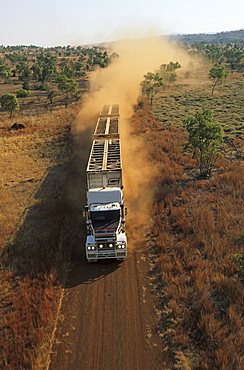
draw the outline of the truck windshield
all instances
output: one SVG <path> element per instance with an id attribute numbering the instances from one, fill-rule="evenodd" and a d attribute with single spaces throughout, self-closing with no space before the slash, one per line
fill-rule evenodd
<path id="1" fill-rule="evenodd" d="M 90 215 L 91 215 L 91 220 L 94 221 L 114 221 L 119 220 L 120 214 L 119 210 L 111 210 L 107 211 L 92 211 Z"/>

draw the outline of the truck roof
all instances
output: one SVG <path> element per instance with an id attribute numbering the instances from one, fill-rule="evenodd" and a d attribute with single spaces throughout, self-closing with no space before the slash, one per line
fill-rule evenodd
<path id="1" fill-rule="evenodd" d="M 91 211 L 100 211 L 115 210 L 119 210 L 120 208 L 120 204 L 117 202 L 111 202 L 113 203 L 101 204 L 92 204 L 92 206 L 90 208 Z"/>
<path id="2" fill-rule="evenodd" d="M 88 204 L 89 205 L 93 204 L 95 205 L 99 205 L 113 203 L 121 203 L 122 201 L 122 193 L 121 189 L 117 187 L 111 188 L 107 188 L 102 187 L 104 188 L 98 188 L 92 189 L 87 192 Z"/>

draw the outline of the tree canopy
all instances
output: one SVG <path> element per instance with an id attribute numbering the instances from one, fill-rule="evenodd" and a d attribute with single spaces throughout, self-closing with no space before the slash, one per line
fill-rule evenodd
<path id="1" fill-rule="evenodd" d="M 71 96 L 73 96 L 77 94 L 77 83 L 73 78 L 69 78 L 65 75 L 59 75 L 57 79 L 57 86 L 59 90 L 63 93 L 65 101 L 65 105 L 66 107 L 68 106 L 68 102 Z"/>
<path id="2" fill-rule="evenodd" d="M 19 110 L 19 104 L 15 95 L 13 94 L 5 93 L 7 94 L 3 94 L 0 98 L 0 102 L 4 111 L 6 111 L 10 113 L 10 118 L 12 118 L 13 113 Z"/>
<path id="3" fill-rule="evenodd" d="M 223 140 L 223 130 L 221 125 L 213 122 L 212 119 L 213 114 L 211 110 L 207 109 L 203 109 L 202 111 L 197 111 L 193 117 L 190 117 L 184 120 L 184 126 L 188 134 L 188 142 L 185 149 L 189 149 L 192 153 L 193 157 L 197 160 L 199 167 L 200 172 L 200 176 L 207 176 L 211 175 L 212 170 L 218 155 L 218 150 Z"/>
<path id="4" fill-rule="evenodd" d="M 177 62 L 173 63 L 171 60 L 169 64 L 162 64 L 158 72 L 159 76 L 162 77 L 164 84 L 168 86 L 169 87 L 171 83 L 176 81 L 177 79 L 177 75 L 175 71 L 177 69 L 181 68 L 181 65 Z"/>
<path id="5" fill-rule="evenodd" d="M 37 64 L 35 69 L 34 67 L 34 71 L 36 74 L 37 79 L 42 82 L 43 85 L 50 77 L 54 76 L 56 71 L 56 67 L 57 57 L 49 53 L 43 54 L 45 53 L 42 53 L 37 56 Z"/>
<path id="6" fill-rule="evenodd" d="M 23 99 L 22 100 L 22 104 L 24 104 L 24 100 L 29 96 L 30 92 L 31 91 L 22 88 L 18 90 L 17 90 L 16 94 L 17 98 Z"/>
<path id="7" fill-rule="evenodd" d="M 142 81 L 140 85 L 142 86 L 142 92 L 143 94 L 148 96 L 148 103 L 152 105 L 155 95 L 159 92 L 161 86 L 162 88 L 163 84 L 164 86 L 162 77 L 160 77 L 158 73 L 155 73 L 149 72 L 145 75 L 144 76 L 144 81 Z"/>
<path id="8" fill-rule="evenodd" d="M 7 64 L 1 63 L 0 64 L 0 78 L 3 78 L 6 84 L 9 79 L 10 75 L 10 68 Z"/>
<path id="9" fill-rule="evenodd" d="M 220 84 L 227 78 L 228 74 L 228 71 L 224 68 L 226 67 L 219 65 L 221 64 L 216 64 L 210 69 L 209 73 L 209 77 L 213 82 L 212 91 L 212 95 L 213 95 L 215 87 L 218 85 L 216 84 Z"/>

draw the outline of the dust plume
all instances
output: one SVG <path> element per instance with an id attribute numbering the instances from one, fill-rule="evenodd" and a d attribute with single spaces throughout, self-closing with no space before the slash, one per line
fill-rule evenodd
<path id="1" fill-rule="evenodd" d="M 91 116 L 99 112 L 104 104 L 120 104 L 120 110 L 124 117 L 130 117 L 132 111 L 132 107 L 140 94 L 140 85 L 144 75 L 148 72 L 154 72 L 161 64 L 173 61 L 177 61 L 183 66 L 190 62 L 187 54 L 175 46 L 169 43 L 166 39 L 162 38 L 150 37 L 152 38 L 125 40 L 115 42 L 109 53 L 116 52 L 120 57 L 112 62 L 108 68 L 98 69 L 92 73 L 90 80 L 90 91 L 84 99 L 83 106 L 78 118 L 79 123 L 85 120 L 91 118 Z"/>
<path id="2" fill-rule="evenodd" d="M 115 52 L 120 56 L 106 69 L 99 69 L 92 73 L 90 84 L 90 92 L 85 97 L 82 104 L 83 106 L 77 118 L 77 130 L 84 126 L 84 122 L 89 122 L 94 114 L 98 114 L 105 104 L 120 104 L 120 130 L 122 150 L 123 172 L 123 180 L 125 191 L 125 202 L 128 209 L 127 224 L 129 228 L 129 238 L 133 237 L 136 242 L 142 235 L 143 226 L 149 218 L 149 211 L 153 196 L 152 178 L 156 175 L 157 169 L 153 168 L 148 161 L 145 141 L 137 136 L 131 134 L 130 122 L 129 120 L 133 112 L 133 107 L 141 93 L 140 88 L 140 84 L 147 72 L 154 72 L 162 64 L 167 64 L 171 61 L 180 63 L 183 68 L 189 63 L 189 59 L 184 52 L 168 42 L 166 39 L 152 37 L 143 39 L 120 41 L 115 43 L 110 53 Z"/>

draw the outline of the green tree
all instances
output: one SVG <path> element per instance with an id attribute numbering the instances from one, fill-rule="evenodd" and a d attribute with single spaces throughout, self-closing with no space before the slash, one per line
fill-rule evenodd
<path id="1" fill-rule="evenodd" d="M 31 68 L 31 69 L 33 73 L 33 78 L 38 81 L 42 80 L 41 79 L 41 69 L 37 64 L 33 64 Z"/>
<path id="2" fill-rule="evenodd" d="M 225 51 L 226 63 L 230 69 L 235 70 L 239 72 L 243 72 L 244 68 L 244 53 L 243 49 L 238 49 L 238 47 L 236 44 L 235 46 L 229 45 L 229 49 Z"/>
<path id="3" fill-rule="evenodd" d="M 167 82 L 168 86 L 169 89 L 171 83 L 175 82 L 177 79 L 177 75 L 175 71 L 167 71 L 167 72 L 164 78 L 165 82 Z"/>
<path id="4" fill-rule="evenodd" d="M 209 73 L 209 77 L 212 81 L 213 82 L 212 91 L 212 95 L 213 95 L 215 88 L 218 85 L 216 84 L 221 84 L 228 76 L 228 71 L 224 68 L 226 67 L 219 65 L 221 64 L 216 64 L 210 69 Z"/>
<path id="5" fill-rule="evenodd" d="M 30 90 L 30 86 L 28 81 L 24 81 L 23 80 L 22 87 L 24 90 L 28 90 L 29 91 Z"/>
<path id="6" fill-rule="evenodd" d="M 85 60 L 85 56 L 84 55 L 80 55 L 78 61 L 79 62 L 83 62 Z"/>
<path id="7" fill-rule="evenodd" d="M 90 56 L 86 63 L 86 66 L 87 70 L 92 70 L 93 62 L 93 60 Z"/>
<path id="8" fill-rule="evenodd" d="M 177 62 L 173 63 L 175 62 L 170 61 L 170 63 L 169 64 L 165 64 L 161 65 L 164 66 L 167 71 L 171 72 L 176 70 L 177 69 L 181 68 L 181 65 Z"/>
<path id="9" fill-rule="evenodd" d="M 85 68 L 84 64 L 79 61 L 77 63 L 76 61 L 74 65 L 75 71 L 80 71 Z"/>
<path id="10" fill-rule="evenodd" d="M 57 86 L 58 88 L 63 94 L 65 102 L 65 105 L 67 108 L 70 98 L 76 96 L 78 92 L 77 90 L 77 86 L 78 84 L 73 78 L 69 78 L 65 75 L 59 75 L 57 79 Z"/>
<path id="11" fill-rule="evenodd" d="M 175 71 L 177 69 L 181 68 L 181 65 L 177 62 L 175 62 L 175 63 L 171 61 L 169 64 L 163 64 L 161 65 L 159 70 L 158 73 L 163 80 L 165 84 L 167 84 L 169 88 L 171 83 L 176 81 L 177 79 L 177 75 Z"/>
<path id="12" fill-rule="evenodd" d="M 25 82 L 25 81 L 29 81 L 31 77 L 32 72 L 27 63 L 26 63 L 22 61 L 16 65 L 16 71 L 19 77 L 19 80 Z"/>
<path id="13" fill-rule="evenodd" d="M 164 86 L 162 77 L 160 77 L 158 73 L 153 73 L 149 72 L 145 75 L 144 76 L 144 81 L 142 81 L 140 85 L 142 86 L 142 93 L 143 95 L 147 95 L 149 104 L 152 105 L 154 97 L 160 90 L 160 88 Z"/>
<path id="14" fill-rule="evenodd" d="M 5 93 L 7 94 L 3 94 L 0 98 L 0 102 L 2 107 L 4 111 L 6 111 L 10 113 L 10 118 L 12 118 L 13 113 L 18 111 L 19 109 L 19 104 L 15 95 L 13 94 Z"/>
<path id="15" fill-rule="evenodd" d="M 34 76 L 37 80 L 42 82 L 42 84 L 43 84 L 49 79 L 54 76 L 55 76 L 56 70 L 57 55 L 54 56 L 49 53 L 46 54 L 42 53 L 41 54 L 37 56 L 37 64 L 34 64 L 31 69 L 33 70 Z"/>
<path id="16" fill-rule="evenodd" d="M 53 102 L 53 100 L 56 94 L 54 90 L 49 90 L 47 93 L 47 97 L 50 102 L 51 105 Z"/>
<path id="17" fill-rule="evenodd" d="M 17 90 L 16 94 L 17 98 L 18 98 L 22 99 L 22 103 L 24 106 L 24 100 L 29 96 L 30 92 L 29 90 L 26 90 L 22 88 L 22 89 Z"/>
<path id="18" fill-rule="evenodd" d="M 67 76 L 69 78 L 73 78 L 74 74 L 74 70 L 73 67 L 72 69 L 73 65 L 65 65 L 61 67 L 61 74 L 63 74 Z"/>
<path id="19" fill-rule="evenodd" d="M 10 67 L 6 64 L 1 64 L 0 62 L 0 78 L 3 78 L 5 83 L 7 83 L 8 79 L 9 80 L 11 72 Z"/>
<path id="20" fill-rule="evenodd" d="M 15 53 L 5 54 L 5 57 L 11 61 L 12 63 L 16 63 L 22 61 L 27 61 L 27 55 L 26 57 L 25 53 L 17 52 L 19 53 L 13 52 Z"/>
<path id="21" fill-rule="evenodd" d="M 210 176 L 215 163 L 218 156 L 218 150 L 223 140 L 223 130 L 221 125 L 216 123 L 212 122 L 212 111 L 208 109 L 204 109 L 201 111 L 197 111 L 193 117 L 190 117 L 184 120 L 184 126 L 188 134 L 188 142 L 185 147 L 192 152 L 193 156 L 197 161 L 199 166 L 200 174 L 203 177 Z"/>
<path id="22" fill-rule="evenodd" d="M 93 65 L 98 65 L 103 68 L 105 67 L 105 64 L 102 58 L 98 56 L 95 56 L 93 59 Z"/>

